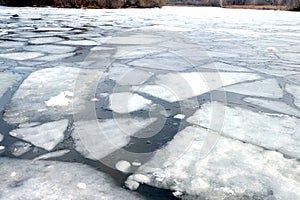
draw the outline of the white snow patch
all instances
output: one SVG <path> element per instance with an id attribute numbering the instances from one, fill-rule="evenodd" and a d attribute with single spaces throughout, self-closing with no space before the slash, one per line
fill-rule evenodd
<path id="1" fill-rule="evenodd" d="M 72 104 L 72 99 L 70 98 L 74 97 L 74 93 L 69 91 L 63 91 L 65 92 L 61 92 L 59 95 L 52 97 L 47 101 L 45 101 L 46 105 L 49 107 L 64 106 L 68 106 L 71 102 Z"/>
<path id="2" fill-rule="evenodd" d="M 110 95 L 110 104 L 109 106 L 112 111 L 119 113 L 128 113 L 139 110 L 145 108 L 151 104 L 151 100 L 146 99 L 138 94 L 126 92 L 122 92 L 124 93 L 114 93 Z"/>
<path id="3" fill-rule="evenodd" d="M 46 123 L 38 126 L 27 128 L 21 128 L 12 130 L 9 134 L 14 137 L 15 137 L 28 141 L 36 146 L 43 148 L 49 151 L 50 151 L 59 143 L 64 140 L 64 132 L 66 129 L 68 125 L 68 121 L 67 119 L 63 119 L 63 120 L 51 122 Z"/>

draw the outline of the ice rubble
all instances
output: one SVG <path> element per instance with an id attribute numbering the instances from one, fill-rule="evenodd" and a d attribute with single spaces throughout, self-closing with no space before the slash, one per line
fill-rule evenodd
<path id="1" fill-rule="evenodd" d="M 86 102 L 90 102 L 90 98 L 89 95 L 93 95 L 93 86 L 98 80 L 102 73 L 100 70 L 86 70 L 77 68 L 65 67 L 57 67 L 55 68 L 47 68 L 36 71 L 29 75 L 21 85 L 14 95 L 4 114 L 4 119 L 8 122 L 13 124 L 24 123 L 32 121 L 39 121 L 44 118 L 51 120 L 56 120 L 64 118 L 65 115 L 72 114 L 85 110 Z M 56 106 L 60 106 L 59 110 Z M 77 106 L 72 106 L 73 104 Z"/>
<path id="2" fill-rule="evenodd" d="M 255 112 L 243 109 L 238 107 L 234 108 L 225 106 L 225 115 L 219 117 L 223 117 L 223 123 L 222 127 L 210 127 L 214 120 L 211 113 L 215 112 L 210 104 L 204 104 L 201 109 L 197 111 L 194 115 L 187 119 L 188 122 L 218 131 L 217 129 L 222 128 L 222 135 L 256 145 L 260 147 L 281 152 L 282 153 L 291 157 L 300 159 L 300 150 L 299 146 L 300 142 L 300 120 L 296 118 L 285 115 L 275 114 L 271 114 Z M 217 103 L 217 105 L 222 106 L 221 104 Z"/>
<path id="3" fill-rule="evenodd" d="M 132 87 L 132 89 L 141 92 L 143 92 L 170 102 L 180 101 L 188 98 L 200 95 L 213 90 L 218 89 L 224 86 L 235 84 L 240 82 L 258 79 L 260 78 L 260 76 L 252 73 L 240 73 L 237 77 L 236 73 L 228 72 L 192 72 L 190 73 L 170 73 L 157 76 L 157 80 L 154 82 L 158 85 L 148 85 L 136 87 Z"/>
<path id="4" fill-rule="evenodd" d="M 212 150 L 207 156 L 201 155 L 201 151 L 206 140 L 208 130 L 200 127 L 194 127 L 190 126 L 177 133 L 173 140 L 167 144 L 164 148 L 156 152 L 153 158 L 147 163 L 139 168 L 137 172 L 129 177 L 126 182 L 127 187 L 131 189 L 136 189 L 140 183 L 146 184 L 161 188 L 173 190 L 175 195 L 183 199 L 236 199 L 247 198 L 251 199 L 255 198 L 262 199 L 298 199 L 300 196 L 300 179 L 299 172 L 300 168 L 299 161 L 292 159 L 286 159 L 279 152 L 265 150 L 257 146 L 220 136 L 217 143 Z"/>
<path id="5" fill-rule="evenodd" d="M 10 53 L 0 54 L 1 59 L 2 58 L 16 60 L 22 61 L 23 60 L 27 60 L 43 56 L 45 54 L 38 52 L 19 52 L 15 53 Z"/>
<path id="6" fill-rule="evenodd" d="M 145 108 L 151 104 L 151 100 L 146 99 L 138 94 L 126 92 L 121 92 L 123 93 L 114 93 L 110 95 L 109 100 L 110 98 L 110 103 L 109 108 L 115 112 L 120 113 L 128 113 L 139 110 Z"/>
<path id="7" fill-rule="evenodd" d="M 298 110 L 283 102 L 270 100 L 262 99 L 248 97 L 243 99 L 245 101 L 255 105 L 258 106 L 272 110 L 276 112 L 278 112 L 293 116 L 300 117 L 300 110 Z"/>
<path id="8" fill-rule="evenodd" d="M 136 193 L 128 191 L 116 185 L 114 181 L 107 175 L 88 166 L 77 163 L 68 163 L 48 161 L 34 161 L 11 159 L 2 157 L 0 160 L 0 188 L 1 198 L 9 200 L 22 199 L 101 199 L 113 200 L 118 199 L 130 199 L 135 200 L 140 199 L 144 199 L 143 197 Z M 86 187 L 77 187 L 84 185 Z"/>
<path id="9" fill-rule="evenodd" d="M 63 141 L 64 137 L 64 132 L 67 128 L 68 124 L 68 120 L 64 119 L 63 120 L 45 123 L 44 124 L 32 127 L 15 129 L 11 131 L 10 132 L 9 134 L 14 137 L 16 137 L 27 141 L 35 145 L 36 146 L 43 148 L 49 151 L 53 149 L 57 144 Z"/>
<path id="10" fill-rule="evenodd" d="M 275 79 L 268 79 L 264 80 L 260 80 L 253 82 L 240 84 L 229 86 L 225 88 L 225 91 L 232 92 L 240 94 L 248 95 L 249 96 L 256 96 L 274 98 L 280 98 L 283 96 L 283 92 L 279 85 Z"/>
<path id="11" fill-rule="evenodd" d="M 145 119 L 135 118 L 131 119 L 129 118 L 113 118 L 115 119 L 98 120 L 82 121 L 78 121 L 74 122 L 75 129 L 73 130 L 72 136 L 75 142 L 76 150 L 86 157 L 91 159 L 98 160 L 108 155 L 114 151 L 128 144 L 130 137 L 136 133 L 140 130 L 147 127 L 156 120 L 153 118 Z"/>

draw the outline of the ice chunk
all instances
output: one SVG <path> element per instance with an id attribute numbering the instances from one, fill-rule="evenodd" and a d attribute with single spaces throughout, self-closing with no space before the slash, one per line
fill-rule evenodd
<path id="1" fill-rule="evenodd" d="M 291 94 L 294 96 L 294 102 L 297 107 L 300 108 L 300 86 L 296 85 L 288 84 L 286 86 L 286 90 Z"/>
<path id="2" fill-rule="evenodd" d="M 158 43 L 163 41 L 163 40 L 159 35 L 145 34 L 139 34 L 135 35 L 131 35 L 125 36 L 113 37 L 113 39 L 108 40 L 104 43 L 110 44 L 125 45 L 142 45 L 153 44 Z"/>
<path id="3" fill-rule="evenodd" d="M 73 92 L 65 91 L 63 93 L 62 91 L 59 95 L 52 97 L 47 101 L 45 101 L 46 105 L 49 107 L 64 106 L 68 106 L 71 102 L 72 104 L 72 99 L 70 99 L 74 96 Z"/>
<path id="4" fill-rule="evenodd" d="M 72 28 L 62 27 L 41 27 L 35 30 L 38 32 L 51 32 L 49 31 L 54 32 L 59 32 L 68 31 L 72 30 Z"/>
<path id="5" fill-rule="evenodd" d="M 131 189 L 137 188 L 139 183 L 142 183 L 161 188 L 169 189 L 183 195 L 181 199 L 200 199 L 204 197 L 208 199 L 239 199 L 243 198 L 276 199 L 296 199 L 300 197 L 299 161 L 285 158 L 280 153 L 273 151 L 266 151 L 259 147 L 221 136 L 211 152 L 204 158 L 200 151 L 206 142 L 208 130 L 198 127 L 188 127 L 176 134 L 173 140 L 162 149 L 157 151 L 152 159 L 147 163 L 139 168 L 137 172 L 129 177 L 125 184 Z"/>
<path id="6" fill-rule="evenodd" d="M 0 54 L 1 59 L 2 58 L 14 60 L 18 60 L 22 61 L 23 60 L 27 60 L 43 56 L 44 55 L 43 53 L 35 52 L 20 52 L 16 53 L 12 53 Z"/>
<path id="7" fill-rule="evenodd" d="M 50 151 L 59 143 L 63 141 L 64 137 L 64 132 L 66 129 L 68 125 L 68 120 L 64 119 L 63 120 L 51 122 L 46 123 L 38 126 L 27 128 L 21 128 L 13 130 L 9 133 L 11 136 L 19 138 L 28 141 L 36 146 L 43 148 L 49 151 Z"/>
<path id="8" fill-rule="evenodd" d="M 8 200 L 23 199 L 100 199 L 129 199 L 131 200 L 146 199 L 138 194 L 124 189 L 116 185 L 114 180 L 107 175 L 91 167 L 78 163 L 68 163 L 52 161 L 34 161 L 3 158 L 0 158 L 0 171 L 1 193 L 1 198 Z M 12 172 L 14 172 L 16 176 L 11 177 Z M 80 188 L 80 192 L 73 192 L 79 190 L 77 189 Z"/>
<path id="9" fill-rule="evenodd" d="M 151 100 L 148 100 L 141 96 L 137 94 L 133 93 L 124 92 L 122 93 L 114 93 L 110 95 L 110 109 L 118 113 L 128 113 L 142 109 L 150 105 L 151 104 Z"/>
<path id="10" fill-rule="evenodd" d="M 149 85 L 138 87 L 133 87 L 133 90 L 144 92 L 151 95 L 165 100 L 171 102 L 180 101 L 192 97 L 197 96 L 216 89 L 229 85 L 245 81 L 254 80 L 260 78 L 260 76 L 252 73 L 237 73 L 239 74 L 228 72 L 201 72 L 192 72 L 190 73 L 170 73 L 162 75 L 157 76 L 156 85 Z"/>
<path id="11" fill-rule="evenodd" d="M 2 142 L 4 138 L 4 137 L 0 132 L 0 142 Z"/>
<path id="12" fill-rule="evenodd" d="M 10 150 L 11 154 L 17 157 L 18 157 L 26 153 L 30 150 L 32 146 L 31 144 L 19 141 L 18 141 L 14 143 L 10 146 Z"/>
<path id="13" fill-rule="evenodd" d="M 39 45 L 27 46 L 27 50 L 39 52 L 48 53 L 53 54 L 51 53 L 60 54 L 64 54 L 66 53 L 73 52 L 77 49 L 75 47 L 65 46 L 57 45 L 53 45 L 47 44 L 49 45 Z"/>
<path id="14" fill-rule="evenodd" d="M 61 41 L 62 39 L 63 38 L 55 37 L 43 37 L 39 38 L 33 38 L 28 41 L 30 42 L 28 43 L 37 45 L 42 44 L 55 43 Z"/>
<path id="15" fill-rule="evenodd" d="M 300 117 L 300 111 L 294 108 L 283 102 L 270 100 L 260 99 L 256 98 L 252 98 L 248 97 L 250 98 L 245 98 L 244 101 L 251 103 L 255 105 L 260 106 L 265 108 L 270 109 L 274 111 L 290 115 L 294 115 L 295 116 Z"/>
<path id="16" fill-rule="evenodd" d="M 34 159 L 35 160 L 43 160 L 47 159 L 52 158 L 60 157 L 70 152 L 70 150 L 61 150 L 53 152 L 52 152 L 45 154 L 42 155 Z"/>
<path id="17" fill-rule="evenodd" d="M 5 151 L 5 147 L 4 146 L 0 146 L 0 154 L 4 152 Z"/>
<path id="18" fill-rule="evenodd" d="M 185 117 L 186 116 L 182 114 L 178 114 L 173 117 L 176 119 L 184 119 Z"/>
<path id="19" fill-rule="evenodd" d="M 94 89 L 92 86 L 96 84 L 102 72 L 98 70 L 90 70 L 67 67 L 59 67 L 55 68 L 48 68 L 36 71 L 29 75 L 21 85 L 14 95 L 10 103 L 7 107 L 3 118 L 8 122 L 13 124 L 24 123 L 34 121 L 38 122 L 42 118 L 53 120 L 58 120 L 66 117 L 66 115 L 73 114 L 86 110 L 87 101 L 91 104 L 90 99 L 91 95 L 94 95 Z M 59 108 L 52 106 L 61 105 L 62 101 L 56 101 L 64 99 L 64 105 Z M 72 103 L 71 103 L 67 100 L 72 100 Z M 49 106 L 46 105 L 46 100 Z M 74 106 L 71 106 L 73 102 Z"/>
<path id="20" fill-rule="evenodd" d="M 276 150 L 294 158 L 300 158 L 299 141 L 300 143 L 300 120 L 296 118 L 284 115 L 255 112 L 239 108 L 233 108 L 225 106 L 225 116 L 213 116 L 216 117 L 223 117 L 223 125 L 218 129 L 223 130 L 221 134 L 233 138 L 262 147 L 272 150 Z M 215 119 L 211 116 L 214 111 L 210 103 L 206 103 L 193 115 L 187 121 L 194 124 L 213 129 L 217 132 L 216 127 L 211 126 L 214 122 Z M 222 106 L 221 104 L 217 103 L 217 105 Z"/>
<path id="21" fill-rule="evenodd" d="M 108 155 L 114 151 L 121 148 L 127 144 L 128 144 L 131 135 L 133 135 L 143 128 L 145 128 L 152 123 L 155 119 L 133 119 L 119 118 L 121 119 L 114 118 L 116 119 L 99 120 L 85 121 L 81 121 L 75 122 L 75 129 L 72 134 L 76 146 L 76 150 L 86 157 L 91 159 L 98 160 Z"/>
<path id="22" fill-rule="evenodd" d="M 70 41 L 65 41 L 58 43 L 61 44 L 67 45 L 80 46 L 94 46 L 99 45 L 99 44 L 93 41 L 89 40 L 68 40 Z"/>
<path id="23" fill-rule="evenodd" d="M 117 169 L 122 172 L 125 172 L 123 173 L 129 172 L 129 170 L 131 166 L 131 165 L 128 161 L 122 160 L 120 161 L 118 161 L 115 166 L 116 168 Z"/>
<path id="24" fill-rule="evenodd" d="M 231 86 L 225 88 L 226 91 L 241 94 L 252 96 L 257 96 L 273 98 L 280 98 L 283 96 L 283 92 L 282 90 L 275 79 L 267 79 L 265 80 L 261 80 L 253 82 L 248 83 L 244 83 Z"/>

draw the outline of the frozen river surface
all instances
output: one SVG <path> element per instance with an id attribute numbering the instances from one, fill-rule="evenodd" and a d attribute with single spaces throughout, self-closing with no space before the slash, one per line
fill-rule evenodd
<path id="1" fill-rule="evenodd" d="M 98 10 L 40 8 L 0 8 L 0 199 L 199 199 L 284 199 L 295 200 L 300 198 L 300 13 L 280 11 L 267 11 L 212 8 L 166 7 L 159 9 Z"/>

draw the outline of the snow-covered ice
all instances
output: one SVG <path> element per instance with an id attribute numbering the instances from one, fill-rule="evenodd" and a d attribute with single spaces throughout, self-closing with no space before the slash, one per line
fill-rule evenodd
<path id="1" fill-rule="evenodd" d="M 147 108 L 147 106 L 151 105 L 151 100 L 146 99 L 138 94 L 126 92 L 122 92 L 124 93 L 114 93 L 110 95 L 110 103 L 109 108 L 115 112 L 120 113 L 128 113 L 142 109 Z"/>
<path id="2" fill-rule="evenodd" d="M 78 163 L 68 163 L 49 161 L 35 161 L 11 159 L 0 157 L 0 181 L 1 185 L 0 190 L 1 194 L 1 198 L 9 200 L 22 199 L 101 199 L 113 200 L 116 199 L 130 199 L 134 200 L 141 199 L 146 199 L 138 194 L 124 189 L 117 186 L 112 178 L 107 175 L 88 166 Z M 82 188 L 85 183 L 85 189 L 78 190 L 78 185 Z M 12 172 L 14 176 L 11 176 Z"/>
<path id="3" fill-rule="evenodd" d="M 296 199 L 300 197 L 299 161 L 292 159 L 286 159 L 279 152 L 265 150 L 252 144 L 246 143 L 221 136 L 216 145 L 207 157 L 201 156 L 201 150 L 207 135 L 208 130 L 198 127 L 187 127 L 176 135 L 172 141 L 167 144 L 164 148 L 156 152 L 153 158 L 147 163 L 139 168 L 137 172 L 129 177 L 126 182 L 127 187 L 131 189 L 136 189 L 140 183 L 151 185 L 156 187 L 169 189 L 177 193 L 183 193 L 179 198 L 186 199 L 197 199 L 201 198 L 214 199 L 239 199 L 243 198 L 274 199 Z"/>
<path id="4" fill-rule="evenodd" d="M 64 140 L 64 131 L 66 131 L 68 124 L 69 120 L 64 119 L 63 120 L 45 123 L 41 125 L 36 126 L 27 128 L 21 128 L 12 130 L 9 134 L 14 137 L 16 137 L 27 141 L 35 145 L 36 146 L 43 148 L 49 151 L 51 150 L 59 143 Z"/>
<path id="5" fill-rule="evenodd" d="M 188 122 L 218 131 L 221 130 L 222 135 L 259 146 L 271 150 L 275 150 L 294 158 L 300 158 L 300 151 L 299 147 L 300 141 L 300 120 L 294 117 L 280 114 L 270 114 L 250 111 L 242 108 L 225 106 L 225 113 L 223 117 L 222 114 L 215 114 L 219 111 L 214 111 L 211 104 L 208 103 L 203 105 L 196 113 L 187 120 Z M 210 125 L 214 123 L 214 117 L 220 117 L 224 121 L 220 128 Z M 222 104 L 215 102 L 217 105 L 222 106 Z M 213 111 L 215 115 L 213 116 Z"/>

